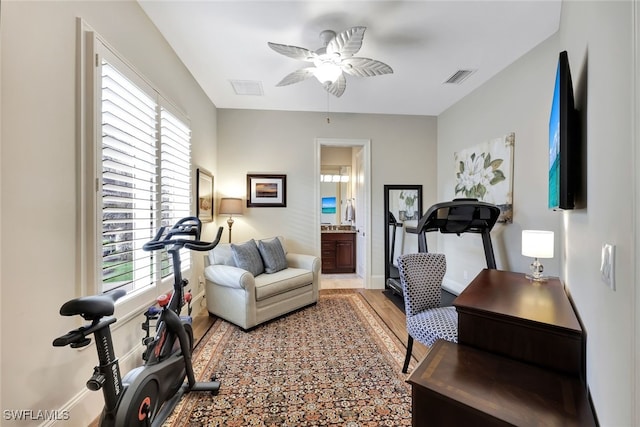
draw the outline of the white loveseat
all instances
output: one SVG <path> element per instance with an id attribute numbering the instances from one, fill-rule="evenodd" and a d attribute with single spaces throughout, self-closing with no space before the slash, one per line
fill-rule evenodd
<path id="1" fill-rule="evenodd" d="M 246 330 L 262 323 L 303 307 L 316 303 L 318 299 L 320 264 L 320 259 L 315 256 L 291 253 L 287 253 L 284 237 L 273 238 L 256 241 L 252 240 L 239 244 L 220 244 L 209 252 L 205 260 L 206 300 L 208 311 L 212 314 L 222 318 Z M 260 260 L 265 271 L 260 274 Z M 257 248 L 257 258 L 253 247 Z"/>

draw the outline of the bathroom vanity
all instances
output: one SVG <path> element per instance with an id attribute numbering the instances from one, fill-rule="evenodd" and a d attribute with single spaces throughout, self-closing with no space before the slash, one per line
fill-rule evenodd
<path id="1" fill-rule="evenodd" d="M 348 226 L 342 225 L 338 226 L 334 225 L 323 225 L 321 228 L 321 250 L 322 272 L 326 274 L 337 273 L 355 273 L 356 269 L 356 232 L 353 226 Z"/>

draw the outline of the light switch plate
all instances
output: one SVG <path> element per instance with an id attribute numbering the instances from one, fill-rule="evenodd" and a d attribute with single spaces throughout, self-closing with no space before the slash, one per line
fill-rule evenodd
<path id="1" fill-rule="evenodd" d="M 601 260 L 600 273 L 601 271 L 601 280 L 610 288 L 615 291 L 615 245 L 605 243 L 602 247 Z"/>

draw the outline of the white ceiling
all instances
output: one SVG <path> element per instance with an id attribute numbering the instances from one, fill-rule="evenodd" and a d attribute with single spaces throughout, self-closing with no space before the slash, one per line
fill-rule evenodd
<path id="1" fill-rule="evenodd" d="M 139 0 L 140 5 L 218 108 L 308 111 L 424 115 L 438 115 L 558 30 L 561 0 L 508 0 L 504 1 L 474 0 L 373 1 L 365 0 L 342 1 L 332 0 L 313 1 L 169 0 Z M 347 76 L 346 92 L 339 98 L 329 95 L 315 79 L 284 87 L 275 86 L 285 75 L 308 64 L 281 55 L 268 48 L 267 41 L 315 50 L 322 46 L 319 35 L 322 30 L 329 29 L 339 32 L 354 26 L 367 26 L 362 47 L 356 56 L 376 59 L 392 66 L 394 74 L 362 78 Z M 258 81 L 262 84 L 263 96 L 236 95 L 230 80 Z M 442 83 L 459 69 L 478 70 L 460 85 Z"/>

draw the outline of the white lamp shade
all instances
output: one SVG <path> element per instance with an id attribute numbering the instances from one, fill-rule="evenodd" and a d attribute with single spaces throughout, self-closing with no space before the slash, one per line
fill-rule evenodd
<path id="1" fill-rule="evenodd" d="M 242 199 L 238 198 L 222 198 L 220 202 L 219 214 L 238 215 L 242 215 Z"/>
<path id="2" fill-rule="evenodd" d="M 550 231 L 536 230 L 522 230 L 522 255 L 525 256 L 535 258 L 553 258 L 554 254 L 554 232 Z"/>

